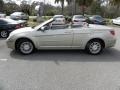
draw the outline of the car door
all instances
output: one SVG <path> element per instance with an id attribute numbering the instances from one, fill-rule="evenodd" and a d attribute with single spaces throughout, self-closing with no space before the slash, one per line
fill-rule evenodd
<path id="1" fill-rule="evenodd" d="M 89 39 L 91 33 L 89 29 L 90 28 L 80 27 L 75 27 L 71 28 L 73 29 L 74 36 L 72 37 L 74 37 L 72 47 L 75 48 L 79 48 L 83 49 L 85 47 L 86 43 Z"/>
<path id="2" fill-rule="evenodd" d="M 7 22 L 3 21 L 5 20 L 0 20 L 0 31 L 5 30 L 9 27 L 8 26 Z"/>
<path id="3" fill-rule="evenodd" d="M 63 28 L 65 29 L 61 28 L 54 28 L 50 29 L 42 31 L 37 31 L 36 36 L 38 42 L 39 48 L 46 48 L 49 49 L 47 48 L 55 49 L 53 48 L 57 49 L 55 48 L 60 49 L 71 48 L 73 37 L 73 30 L 68 28 Z"/>

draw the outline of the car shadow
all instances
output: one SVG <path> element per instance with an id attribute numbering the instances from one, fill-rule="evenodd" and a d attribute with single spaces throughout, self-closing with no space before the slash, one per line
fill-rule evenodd
<path id="1" fill-rule="evenodd" d="M 1 38 L 0 36 L 0 40 L 6 40 L 6 38 Z"/>
<path id="2" fill-rule="evenodd" d="M 53 61 L 57 62 L 60 61 L 64 61 L 79 62 L 113 62 L 120 61 L 120 51 L 114 48 L 109 48 L 111 49 L 105 49 L 101 54 L 97 55 L 90 55 L 85 53 L 84 51 L 80 50 L 44 50 L 36 51 L 35 53 L 28 55 L 22 55 L 18 53 L 15 51 L 11 51 L 10 56 L 15 59 L 23 60 L 36 61 Z"/>

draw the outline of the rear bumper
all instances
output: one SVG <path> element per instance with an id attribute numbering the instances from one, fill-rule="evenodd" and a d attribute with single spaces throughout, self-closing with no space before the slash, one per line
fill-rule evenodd
<path id="1" fill-rule="evenodd" d="M 115 38 L 111 40 L 107 40 L 106 45 L 105 47 L 107 47 L 105 48 L 114 47 L 116 43 L 116 39 Z"/>

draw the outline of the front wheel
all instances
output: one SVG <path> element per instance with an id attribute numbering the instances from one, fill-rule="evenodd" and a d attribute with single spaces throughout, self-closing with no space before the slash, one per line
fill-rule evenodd
<path id="1" fill-rule="evenodd" d="M 34 46 L 32 42 L 29 40 L 20 40 L 17 44 L 17 48 L 16 46 L 17 51 L 25 55 L 31 54 L 34 50 Z"/>
<path id="2" fill-rule="evenodd" d="M 7 38 L 8 36 L 8 32 L 4 30 L 0 32 L 0 36 L 3 38 Z"/>
<path id="3" fill-rule="evenodd" d="M 86 47 L 86 51 L 90 54 L 95 55 L 100 54 L 103 49 L 102 43 L 98 40 L 94 40 L 89 42 L 88 43 Z"/>

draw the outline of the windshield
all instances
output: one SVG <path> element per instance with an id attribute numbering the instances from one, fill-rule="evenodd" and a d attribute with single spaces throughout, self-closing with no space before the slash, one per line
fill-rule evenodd
<path id="1" fill-rule="evenodd" d="M 15 12 L 12 14 L 17 15 L 19 15 L 23 13 L 21 12 Z"/>
<path id="2" fill-rule="evenodd" d="M 102 20 L 104 19 L 100 16 L 95 16 L 94 18 L 98 20 Z"/>
<path id="3" fill-rule="evenodd" d="M 12 24 L 12 23 L 16 24 L 17 22 L 17 21 L 10 19 L 0 19 L 6 23 Z"/>
<path id="4" fill-rule="evenodd" d="M 59 18 L 64 18 L 64 16 L 62 15 L 56 15 L 53 17 L 54 19 Z"/>
<path id="5" fill-rule="evenodd" d="M 35 27 L 33 28 L 36 30 L 37 30 L 48 23 L 52 22 L 53 20 L 53 18 L 52 18 L 48 20 Z"/>
<path id="6" fill-rule="evenodd" d="M 75 16 L 75 18 L 79 19 L 80 18 L 84 18 L 84 16 L 80 15 L 79 16 Z"/>

